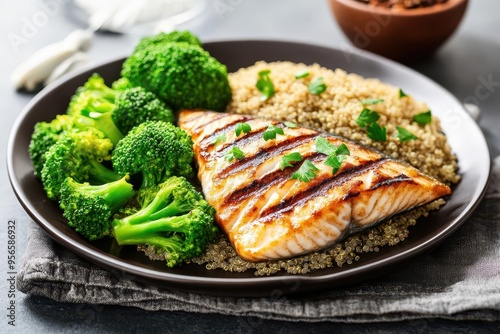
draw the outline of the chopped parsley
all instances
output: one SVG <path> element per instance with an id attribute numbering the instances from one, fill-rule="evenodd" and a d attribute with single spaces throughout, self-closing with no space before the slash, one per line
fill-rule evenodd
<path id="1" fill-rule="evenodd" d="M 407 97 L 408 96 L 400 87 L 399 92 L 399 98 Z"/>
<path id="2" fill-rule="evenodd" d="M 369 125 L 376 122 L 380 117 L 378 113 L 369 109 L 365 108 L 364 108 L 361 113 L 356 120 L 357 123 L 360 127 L 365 128 Z"/>
<path id="3" fill-rule="evenodd" d="M 317 152 L 324 154 L 328 156 L 335 153 L 337 147 L 331 143 L 326 139 L 320 136 L 316 138 L 315 143 L 315 148 Z"/>
<path id="4" fill-rule="evenodd" d="M 397 131 L 398 131 L 397 136 L 400 140 L 402 142 L 406 142 L 410 140 L 417 139 L 419 138 L 406 129 L 402 127 L 396 127 Z"/>
<path id="5" fill-rule="evenodd" d="M 282 158 L 282 160 L 279 165 L 280 169 L 283 170 L 287 167 L 292 167 L 294 166 L 290 163 L 293 162 L 299 162 L 303 160 L 302 155 L 298 152 L 292 152 L 292 153 L 285 155 Z"/>
<path id="6" fill-rule="evenodd" d="M 340 168 L 342 163 L 345 159 L 346 155 L 332 155 L 328 157 L 325 162 L 325 165 L 332 167 L 332 174 L 333 174 L 337 173 Z"/>
<path id="7" fill-rule="evenodd" d="M 227 134 L 223 133 L 219 135 L 214 138 L 211 142 L 212 145 L 215 145 L 219 143 L 223 143 L 226 142 L 226 135 Z"/>
<path id="8" fill-rule="evenodd" d="M 236 136 L 240 136 L 241 133 L 243 133 L 245 134 L 251 131 L 251 126 L 247 123 L 237 123 L 236 126 L 235 130 Z"/>
<path id="9" fill-rule="evenodd" d="M 326 139 L 320 136 L 316 139 L 315 144 L 315 148 L 317 152 L 327 155 L 328 157 L 325 162 L 325 165 L 329 166 L 333 168 L 332 174 L 335 174 L 339 169 L 346 156 L 351 154 L 348 148 L 343 142 L 340 146 L 335 146 Z"/>
<path id="10" fill-rule="evenodd" d="M 296 128 L 297 126 L 297 124 L 292 122 L 286 121 L 285 120 L 284 124 L 286 127 L 291 128 Z"/>
<path id="11" fill-rule="evenodd" d="M 373 105 L 384 102 L 384 99 L 370 98 L 372 99 L 365 99 L 360 101 L 363 106 L 369 105 Z"/>
<path id="12" fill-rule="evenodd" d="M 263 134 L 263 137 L 265 141 L 271 140 L 272 139 L 276 139 L 276 136 L 277 134 L 284 135 L 284 132 L 282 128 L 276 126 L 271 124 L 268 128 Z"/>
<path id="13" fill-rule="evenodd" d="M 310 74 L 309 73 L 307 70 L 302 70 L 304 71 L 300 71 L 296 73 L 295 74 L 295 78 L 298 79 L 306 77 Z"/>
<path id="14" fill-rule="evenodd" d="M 373 123 L 367 126 L 367 133 L 368 137 L 374 140 L 381 141 L 386 141 L 386 127 L 382 127 L 378 124 L 377 123 Z"/>
<path id="15" fill-rule="evenodd" d="M 229 162 L 231 162 L 235 159 L 240 160 L 244 158 L 245 157 L 243 152 L 239 147 L 235 146 L 233 146 L 224 156 L 225 160 Z"/>
<path id="16" fill-rule="evenodd" d="M 318 95 L 325 91 L 326 90 L 326 86 L 324 82 L 322 77 L 318 77 L 317 79 L 313 81 L 309 84 L 308 89 L 311 94 Z"/>
<path id="17" fill-rule="evenodd" d="M 431 111 L 429 109 L 428 111 L 417 114 L 413 116 L 413 121 L 421 125 L 423 125 L 431 123 L 432 117 Z"/>
<path id="18" fill-rule="evenodd" d="M 309 160 L 305 160 L 302 164 L 300 168 L 294 173 L 293 173 L 291 177 L 292 179 L 296 179 L 303 182 L 308 182 L 312 179 L 316 177 L 316 173 L 320 170 Z"/>
<path id="19" fill-rule="evenodd" d="M 263 102 L 273 96 L 275 92 L 273 83 L 272 82 L 270 76 L 270 70 L 263 70 L 258 73 L 258 79 L 256 83 L 256 88 L 261 92 L 261 96 L 260 98 Z"/>

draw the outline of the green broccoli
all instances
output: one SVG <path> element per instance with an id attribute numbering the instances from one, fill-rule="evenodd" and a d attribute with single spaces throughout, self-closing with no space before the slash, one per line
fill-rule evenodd
<path id="1" fill-rule="evenodd" d="M 127 58 L 123 65 L 121 75 L 127 78 L 134 86 L 142 86 L 162 99 L 175 110 L 184 109 L 200 108 L 218 111 L 224 111 L 232 96 L 226 67 L 199 46 L 189 44 L 184 42 L 150 45 L 136 50 Z"/>
<path id="2" fill-rule="evenodd" d="M 200 39 L 189 31 L 173 31 L 169 33 L 162 32 L 155 35 L 142 38 L 136 46 L 134 50 L 138 50 L 150 47 L 151 46 L 155 47 L 161 45 L 168 43 L 173 43 L 184 42 L 193 45 L 197 46 L 202 47 Z"/>
<path id="3" fill-rule="evenodd" d="M 75 116 L 76 122 L 76 126 L 84 129 L 89 127 L 93 127 L 101 131 L 116 145 L 131 128 L 147 120 L 161 120 L 173 123 L 175 119 L 173 112 L 164 102 L 159 99 L 152 93 L 141 87 L 136 87 L 128 88 L 126 79 L 122 80 L 121 87 L 123 91 L 112 89 L 105 85 L 103 78 L 95 73 L 76 94 L 71 103 L 68 113 Z"/>
<path id="4" fill-rule="evenodd" d="M 214 223 L 215 211 L 184 177 L 171 177 L 160 185 L 156 195 L 149 204 L 133 214 L 124 218 L 116 219 L 112 222 L 113 234 L 119 245 L 147 245 L 153 247 L 155 254 L 162 254 L 167 262 L 167 266 L 171 267 L 182 264 L 185 260 L 198 256 L 204 252 L 208 244 L 215 239 L 218 229 Z"/>
<path id="5" fill-rule="evenodd" d="M 175 123 L 175 117 L 173 111 L 162 101 L 153 94 L 142 87 L 136 87 L 124 90 L 116 101 L 115 107 L 113 111 L 113 120 L 122 133 L 126 134 L 134 127 L 147 121 L 163 121 L 171 123 Z"/>
<path id="6" fill-rule="evenodd" d="M 134 87 L 127 78 L 120 77 L 120 78 L 113 82 L 111 88 L 117 91 L 123 91 L 127 89 L 132 88 Z"/>
<path id="7" fill-rule="evenodd" d="M 147 121 L 133 128 L 118 144 L 113 151 L 112 156 L 112 164 L 115 171 L 121 175 L 134 175 L 138 174 L 142 175 L 142 181 L 141 188 L 146 188 L 161 183 L 171 176 L 183 176 L 188 177 L 192 176 L 192 168 L 191 163 L 194 156 L 192 139 L 185 131 L 167 122 L 161 121 Z"/>
<path id="8" fill-rule="evenodd" d="M 88 182 L 80 183 L 69 177 L 63 183 L 61 187 L 60 207 L 63 211 L 63 215 L 68 221 L 68 226 L 72 227 L 77 233 L 90 240 L 94 240 L 111 235 L 111 219 L 116 212 L 135 195 L 132 185 L 127 182 L 129 176 L 125 176 L 119 180 L 100 185 L 90 185 Z"/>
<path id="9" fill-rule="evenodd" d="M 95 184 L 102 184 L 118 180 L 122 177 L 101 163 L 110 159 L 110 152 L 113 147 L 112 142 L 107 138 L 103 138 L 101 133 L 96 130 L 90 129 L 86 131 L 65 133 L 56 143 L 50 147 L 45 156 L 45 161 L 41 173 L 41 180 L 49 199 L 59 199 L 61 186 L 68 176 L 74 179 L 78 182 L 89 182 Z"/>
<path id="10" fill-rule="evenodd" d="M 73 116 L 75 120 L 75 127 L 84 130 L 90 128 L 94 128 L 100 131 L 116 145 L 123 135 L 114 122 L 111 111 L 116 99 L 117 92 L 106 85 L 103 78 L 97 74 L 93 74 L 82 87 L 80 87 L 72 98 L 68 107 L 67 114 Z"/>
<path id="11" fill-rule="evenodd" d="M 45 162 L 45 153 L 56 143 L 60 136 L 69 131 L 73 131 L 73 118 L 68 115 L 58 115 L 50 122 L 44 122 L 44 121 L 36 123 L 32 134 L 28 150 L 34 169 L 35 176 L 40 177 L 43 166 Z"/>

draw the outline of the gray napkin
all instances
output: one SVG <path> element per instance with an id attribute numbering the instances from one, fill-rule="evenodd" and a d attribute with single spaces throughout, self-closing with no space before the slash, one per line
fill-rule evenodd
<path id="1" fill-rule="evenodd" d="M 29 239 L 18 280 L 18 289 L 24 293 L 48 297 L 58 301 L 133 306 L 149 310 L 165 310 L 252 316 L 268 319 L 299 321 L 376 322 L 428 318 L 442 318 L 458 320 L 500 321 L 500 156 L 494 163 L 492 180 L 485 198 L 473 216 L 440 247 L 428 255 L 420 256 L 410 266 L 376 280 L 345 288 L 309 293 L 305 296 L 290 296 L 278 299 L 264 298 L 232 298 L 201 295 L 179 292 L 135 282 L 126 278 L 118 278 L 113 274 L 83 260 L 56 244 L 37 226 L 33 223 L 29 231 Z"/>

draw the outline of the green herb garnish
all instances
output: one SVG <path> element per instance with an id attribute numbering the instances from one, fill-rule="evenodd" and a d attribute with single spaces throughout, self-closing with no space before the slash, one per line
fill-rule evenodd
<path id="1" fill-rule="evenodd" d="M 408 96 L 400 87 L 399 92 L 399 98 L 407 97 Z"/>
<path id="2" fill-rule="evenodd" d="M 214 138 L 211 142 L 212 145 L 216 145 L 216 144 L 225 142 L 227 138 L 226 139 L 226 135 L 227 134 L 223 133 L 219 135 Z"/>
<path id="3" fill-rule="evenodd" d="M 329 166 L 333 168 L 332 174 L 335 174 L 339 169 L 346 156 L 351 154 L 348 148 L 343 142 L 340 146 L 335 146 L 326 139 L 320 136 L 316 139 L 315 143 L 315 147 L 316 151 L 323 154 L 328 155 L 328 157 L 325 162 L 325 165 Z"/>
<path id="4" fill-rule="evenodd" d="M 270 139 L 275 139 L 277 134 L 284 135 L 284 132 L 282 128 L 276 126 L 271 124 L 268 128 L 263 134 L 263 137 L 265 141 L 272 140 Z"/>
<path id="5" fill-rule="evenodd" d="M 236 136 L 238 136 L 242 133 L 246 134 L 247 133 L 251 131 L 251 126 L 247 123 L 237 123 L 236 126 L 235 130 Z"/>
<path id="6" fill-rule="evenodd" d="M 369 105 L 373 105 L 384 102 L 384 99 L 370 98 L 372 99 L 365 99 L 360 101 L 363 106 Z"/>
<path id="7" fill-rule="evenodd" d="M 368 137 L 374 140 L 381 141 L 386 141 L 386 127 L 382 127 L 378 124 L 377 123 L 373 123 L 367 126 L 367 133 Z"/>
<path id="8" fill-rule="evenodd" d="M 224 157 L 226 161 L 231 162 L 235 159 L 240 160 L 244 158 L 245 157 L 243 151 L 239 148 L 237 146 L 233 146 L 225 155 Z"/>
<path id="9" fill-rule="evenodd" d="M 335 154 L 338 155 L 350 155 L 350 152 L 347 146 L 343 143 L 337 147 L 335 151 Z"/>
<path id="10" fill-rule="evenodd" d="M 304 71 L 300 71 L 295 74 L 295 78 L 298 79 L 306 77 L 310 74 L 309 73 L 307 70 L 302 70 Z"/>
<path id="11" fill-rule="evenodd" d="M 297 126 L 297 124 L 292 122 L 286 121 L 285 120 L 284 124 L 286 127 L 291 128 L 296 128 Z"/>
<path id="12" fill-rule="evenodd" d="M 428 111 L 417 114 L 413 116 L 413 121 L 421 125 L 423 125 L 431 123 L 432 117 L 431 112 L 429 109 Z"/>
<path id="13" fill-rule="evenodd" d="M 302 155 L 298 152 L 294 152 L 283 156 L 282 159 L 282 160 L 279 165 L 280 169 L 283 170 L 287 167 L 292 167 L 294 166 L 290 163 L 293 162 L 298 162 L 303 160 Z"/>
<path id="14" fill-rule="evenodd" d="M 291 178 L 296 179 L 303 182 L 308 182 L 312 179 L 316 177 L 316 172 L 320 170 L 309 160 L 305 160 L 301 166 L 296 172 L 292 174 Z"/>
<path id="15" fill-rule="evenodd" d="M 398 131 L 397 136 L 400 140 L 402 142 L 406 142 L 410 140 L 417 139 L 419 138 L 406 129 L 402 127 L 396 127 L 397 131 Z"/>
<path id="16" fill-rule="evenodd" d="M 345 159 L 346 155 L 330 155 L 325 162 L 325 165 L 332 167 L 332 174 L 333 174 L 337 173 L 340 168 L 342 163 Z"/>
<path id="17" fill-rule="evenodd" d="M 364 128 L 371 124 L 376 122 L 380 117 L 378 113 L 369 109 L 365 108 L 366 109 L 363 109 L 361 113 L 356 120 L 357 124 L 361 127 Z"/>
<path id="18" fill-rule="evenodd" d="M 322 77 L 320 77 L 310 83 L 308 87 L 308 89 L 311 94 L 318 95 L 325 91 L 326 90 L 326 86 L 324 82 Z"/>
<path id="19" fill-rule="evenodd" d="M 270 76 L 270 70 L 263 70 L 258 73 L 258 77 L 259 77 L 256 84 L 256 88 L 262 93 L 260 98 L 263 102 L 273 96 L 275 92 L 273 83 L 272 82 Z"/>
<path id="20" fill-rule="evenodd" d="M 331 143 L 326 139 L 320 136 L 316 138 L 315 143 L 315 150 L 320 153 L 324 154 L 328 156 L 334 154 L 337 148 L 336 146 Z"/>

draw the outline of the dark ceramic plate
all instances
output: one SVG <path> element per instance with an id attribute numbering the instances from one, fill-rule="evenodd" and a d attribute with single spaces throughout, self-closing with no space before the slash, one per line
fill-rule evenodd
<path id="1" fill-rule="evenodd" d="M 298 43 L 269 41 L 228 41 L 207 43 L 206 48 L 210 53 L 228 66 L 229 71 L 251 65 L 258 60 L 274 61 L 285 60 L 310 64 L 315 62 L 332 69 L 339 68 L 368 77 L 378 78 L 387 83 L 400 87 L 416 98 L 427 102 L 435 115 L 439 117 L 453 149 L 458 156 L 462 178 L 446 205 L 440 210 L 421 220 L 411 231 L 409 238 L 396 246 L 382 248 L 378 253 L 363 255 L 361 260 L 351 265 L 320 270 L 304 275 L 279 274 L 268 277 L 255 277 L 252 271 L 244 273 L 231 273 L 220 270 L 210 271 L 199 265 L 185 265 L 179 268 L 167 269 L 163 262 L 149 260 L 133 247 L 119 247 L 110 239 L 90 243 L 83 239 L 66 225 L 58 206 L 46 197 L 40 182 L 34 176 L 28 153 L 28 147 L 33 127 L 36 122 L 52 120 L 56 114 L 64 113 L 70 98 L 77 87 L 84 83 L 91 73 L 97 72 L 110 82 L 118 77 L 123 59 L 110 62 L 80 72 L 50 86 L 37 95 L 22 112 L 14 126 L 8 143 L 8 172 L 15 193 L 28 214 L 57 242 L 84 258 L 117 274 L 136 280 L 181 290 L 221 295 L 244 296 L 268 296 L 278 293 L 301 292 L 355 283 L 387 272 L 396 266 L 409 263 L 410 259 L 431 249 L 445 240 L 469 217 L 482 197 L 489 177 L 490 161 L 486 142 L 478 126 L 468 115 L 459 102 L 447 91 L 427 78 L 401 65 L 364 52 L 349 53 L 338 49 Z"/>

